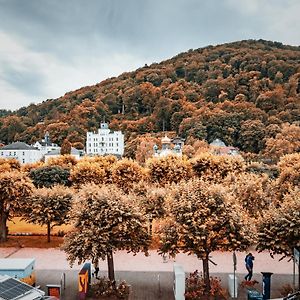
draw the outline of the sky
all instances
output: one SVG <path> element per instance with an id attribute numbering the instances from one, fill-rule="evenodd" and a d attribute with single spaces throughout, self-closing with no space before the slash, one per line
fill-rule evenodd
<path id="1" fill-rule="evenodd" d="M 195 49 L 210 45 L 214 45 L 246 39 L 262 39 L 281 42 L 285 44 L 300 46 L 300 23 L 298 18 L 300 7 L 300 0 L 0 0 L 0 109 L 14 109 L 62 96 L 67 92 L 89 85 L 93 85 L 107 78 L 117 76 L 124 72 L 132 71 L 147 64 L 164 60 L 190 49 Z"/>

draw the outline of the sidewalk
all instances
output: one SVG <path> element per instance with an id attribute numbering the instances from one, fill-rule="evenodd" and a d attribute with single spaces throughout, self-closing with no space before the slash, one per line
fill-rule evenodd
<path id="1" fill-rule="evenodd" d="M 150 256 L 146 257 L 140 253 L 135 256 L 124 251 L 118 251 L 114 256 L 116 278 L 120 280 L 125 279 L 132 287 L 133 291 L 132 300 L 173 300 L 173 267 L 174 263 L 173 259 L 169 259 L 164 263 L 162 257 L 158 255 L 156 251 L 150 251 Z M 32 257 L 36 259 L 37 283 L 43 288 L 48 284 L 55 284 L 59 283 L 62 272 L 66 272 L 67 282 L 67 287 L 65 293 L 65 300 L 76 300 L 77 277 L 78 271 L 81 267 L 76 264 L 71 269 L 67 261 L 65 253 L 57 249 L 17 248 L 0 248 L 0 258 L 9 256 L 11 258 L 27 258 Z M 286 259 L 279 261 L 281 257 L 277 255 L 273 260 L 267 252 L 258 253 L 252 250 L 252 252 L 255 257 L 254 266 L 254 277 L 259 283 L 256 287 L 261 290 L 262 283 L 262 277 L 260 272 L 264 271 L 273 272 L 272 281 L 272 297 L 280 297 L 279 289 L 285 284 L 292 284 L 293 262 Z M 223 286 L 227 289 L 228 278 L 228 274 L 233 272 L 233 266 L 232 253 L 226 252 L 213 252 L 210 259 L 217 264 L 216 266 L 210 263 L 210 274 L 221 278 Z M 192 272 L 196 270 L 202 271 L 202 262 L 194 256 L 189 256 L 185 254 L 179 254 L 176 258 L 176 263 L 181 265 L 186 273 Z M 236 253 L 237 257 L 237 276 L 240 283 L 246 273 L 244 262 L 245 253 Z M 105 261 L 101 261 L 100 266 L 101 276 L 107 276 L 107 265 Z M 240 287 L 239 292 L 239 299 L 246 299 L 246 293 Z"/>
<path id="2" fill-rule="evenodd" d="M 67 262 L 65 253 L 61 250 L 55 249 L 20 248 L 17 252 L 15 248 L 0 248 L 0 258 L 6 257 L 11 253 L 10 258 L 29 258 L 34 257 L 36 261 L 35 269 L 40 270 L 46 269 L 49 270 L 57 270 L 61 269 L 65 270 L 72 269 L 77 270 L 81 268 L 76 264 L 71 268 Z M 174 260 L 169 258 L 165 264 L 162 258 L 155 250 L 152 250 L 147 258 L 143 253 L 139 253 L 135 256 L 125 251 L 118 251 L 114 255 L 115 271 L 151 271 L 172 272 Z M 278 255 L 273 258 L 271 258 L 268 252 L 264 252 L 258 253 L 252 250 L 252 254 L 255 256 L 254 267 L 254 273 L 259 273 L 265 271 L 272 272 L 275 274 L 293 274 L 293 263 L 287 259 L 279 260 L 282 257 Z M 218 265 L 214 266 L 211 262 L 209 266 L 211 273 L 233 273 L 233 264 L 232 253 L 228 252 L 213 252 L 210 259 Z M 202 271 L 202 261 L 198 259 L 195 256 L 179 253 L 175 259 L 176 263 L 182 265 L 186 272 L 192 272 L 196 270 Z M 240 252 L 236 252 L 237 260 L 237 273 L 246 273 L 244 262 L 245 253 Z M 100 261 L 100 270 L 107 270 L 107 266 L 106 261 Z"/>

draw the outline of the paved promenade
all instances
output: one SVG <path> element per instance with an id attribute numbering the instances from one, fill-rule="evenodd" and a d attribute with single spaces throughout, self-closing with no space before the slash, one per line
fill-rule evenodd
<path id="1" fill-rule="evenodd" d="M 172 300 L 173 271 L 174 259 L 169 259 L 164 263 L 162 257 L 158 255 L 156 251 L 150 251 L 150 255 L 147 257 L 142 254 L 138 254 L 134 256 L 123 251 L 120 251 L 115 254 L 114 258 L 116 274 L 118 279 L 124 279 L 131 284 L 134 291 L 132 299 L 144 300 L 161 299 Z M 38 282 L 42 288 L 48 283 L 54 284 L 58 283 L 62 272 L 66 273 L 67 280 L 66 299 L 76 299 L 77 273 L 81 266 L 75 265 L 71 268 L 67 262 L 65 253 L 57 249 L 50 249 L 22 248 L 18 249 L 10 248 L 0 248 L 0 257 L 23 258 L 27 258 L 32 257 L 36 259 L 36 266 Z M 272 296 L 275 297 L 279 296 L 279 289 L 286 283 L 293 284 L 293 263 L 286 259 L 279 261 L 281 257 L 276 255 L 274 259 L 266 252 L 258 253 L 251 251 L 255 257 L 254 266 L 254 279 L 260 282 L 258 289 L 261 285 L 261 272 L 266 271 L 275 273 L 272 277 Z M 233 272 L 233 266 L 232 253 L 226 252 L 213 252 L 210 259 L 217 265 L 210 263 L 210 273 L 221 278 L 224 287 L 227 287 L 227 280 L 228 274 Z M 189 256 L 185 254 L 179 254 L 176 258 L 176 263 L 181 265 L 186 272 L 192 272 L 196 270 L 202 271 L 202 262 L 194 256 Z M 245 253 L 237 253 L 237 273 L 240 283 L 245 273 L 244 261 Z M 107 268 L 106 261 L 100 262 L 101 275 L 106 275 Z M 245 293 L 241 293 L 239 299 L 245 299 Z"/>

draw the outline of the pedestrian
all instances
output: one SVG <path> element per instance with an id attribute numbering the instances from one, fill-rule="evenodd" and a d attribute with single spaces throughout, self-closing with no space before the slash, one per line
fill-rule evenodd
<path id="1" fill-rule="evenodd" d="M 93 265 L 94 268 L 93 277 L 94 275 L 96 279 L 98 279 L 99 267 L 99 262 L 100 261 L 96 260 Z"/>
<path id="2" fill-rule="evenodd" d="M 253 273 L 253 260 L 256 258 L 251 254 L 253 253 L 250 253 L 246 255 L 245 260 L 246 270 L 247 268 L 248 273 L 245 277 L 246 282 L 247 281 L 251 281 Z"/>

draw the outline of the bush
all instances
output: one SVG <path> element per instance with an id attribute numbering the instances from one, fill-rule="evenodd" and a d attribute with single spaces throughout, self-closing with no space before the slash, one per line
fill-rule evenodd
<path id="1" fill-rule="evenodd" d="M 124 281 L 121 282 L 114 288 L 113 282 L 108 279 L 108 278 L 104 277 L 100 277 L 98 281 L 97 282 L 92 284 L 91 288 L 90 293 L 92 297 L 96 297 L 99 299 L 129 299 L 130 290 L 130 286 Z"/>
<path id="2" fill-rule="evenodd" d="M 186 280 L 186 288 L 185 299 L 188 300 L 202 300 L 207 299 L 207 295 L 204 294 L 205 289 L 205 285 L 203 275 L 198 272 L 198 269 L 194 272 L 189 274 L 188 278 Z M 226 294 L 225 290 L 221 287 L 221 280 L 218 278 L 214 277 L 210 277 L 210 285 L 211 287 L 209 295 L 211 299 L 226 299 L 224 295 L 226 295 Z"/>

